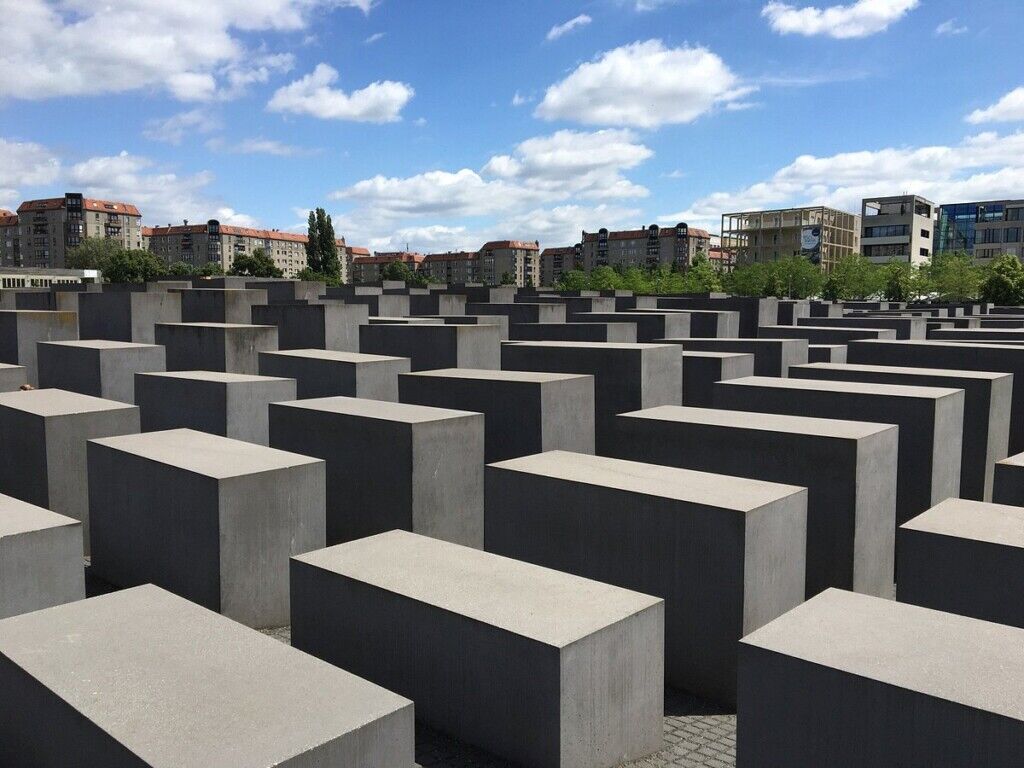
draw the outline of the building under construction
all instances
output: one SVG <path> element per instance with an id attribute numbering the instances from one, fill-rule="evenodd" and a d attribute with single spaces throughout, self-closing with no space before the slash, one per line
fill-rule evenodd
<path id="1" fill-rule="evenodd" d="M 732 213 L 722 215 L 721 234 L 722 248 L 731 254 L 731 261 L 738 266 L 758 262 L 768 262 L 792 256 L 803 256 L 828 272 L 840 257 L 860 252 L 860 216 L 824 206 Z"/>

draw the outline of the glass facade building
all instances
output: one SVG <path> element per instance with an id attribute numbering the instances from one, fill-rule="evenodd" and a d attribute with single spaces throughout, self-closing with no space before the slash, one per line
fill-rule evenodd
<path id="1" fill-rule="evenodd" d="M 961 251 L 974 255 L 976 240 L 976 223 L 1002 220 L 1007 203 L 1012 202 L 1003 200 L 949 204 L 940 206 L 936 228 L 935 253 L 943 253 Z"/>

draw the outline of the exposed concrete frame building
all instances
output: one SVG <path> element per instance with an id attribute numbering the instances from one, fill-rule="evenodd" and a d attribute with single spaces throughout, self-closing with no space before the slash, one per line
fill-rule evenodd
<path id="1" fill-rule="evenodd" d="M 861 223 L 861 254 L 876 263 L 883 264 L 893 260 L 914 264 L 926 262 L 934 252 L 933 235 L 935 228 L 936 205 L 932 202 L 918 195 L 903 195 L 899 196 L 870 198 L 862 200 Z"/>
<path id="2" fill-rule="evenodd" d="M 682 270 L 689 266 L 698 252 L 708 253 L 710 249 L 710 234 L 704 230 L 689 227 L 681 222 L 673 227 L 661 227 L 653 225 L 636 230 L 610 231 L 603 228 L 594 233 L 583 232 L 581 242 L 582 269 L 589 272 L 599 266 L 651 268 L 661 266 Z"/>
<path id="3" fill-rule="evenodd" d="M 984 263 L 1004 253 L 1011 254 L 1019 258 L 1024 258 L 1024 199 L 1015 201 L 1008 201 L 1004 204 L 1001 218 L 976 222 L 976 237 L 974 251 L 975 259 Z"/>
<path id="4" fill-rule="evenodd" d="M 758 262 L 768 262 L 796 255 L 806 257 L 828 272 L 840 257 L 860 252 L 860 216 L 825 206 L 808 207 L 729 213 L 723 214 L 721 228 L 722 247 L 732 254 L 732 263 L 737 266 Z"/>

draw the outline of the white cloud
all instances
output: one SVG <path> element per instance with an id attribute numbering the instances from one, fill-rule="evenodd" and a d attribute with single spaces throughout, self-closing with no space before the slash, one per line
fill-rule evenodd
<path id="1" fill-rule="evenodd" d="M 207 148 L 213 151 L 237 154 L 263 154 L 282 157 L 289 157 L 313 154 L 314 151 L 275 140 L 260 138 L 247 138 L 233 144 L 227 142 L 218 136 L 206 142 Z"/>
<path id="2" fill-rule="evenodd" d="M 968 123 L 977 124 L 999 122 L 1015 122 L 1024 121 L 1024 87 L 1019 87 L 1006 94 L 995 103 L 983 109 L 978 109 L 972 112 L 965 118 Z"/>
<path id="3" fill-rule="evenodd" d="M 17 191 L 12 187 L 46 185 L 54 183 L 59 176 L 61 167 L 60 160 L 44 146 L 36 143 L 10 141 L 0 138 L 0 181 L 9 195 Z"/>
<path id="4" fill-rule="evenodd" d="M 634 9 L 638 12 L 646 12 L 658 10 L 665 7 L 679 3 L 681 0 L 633 0 Z"/>
<path id="5" fill-rule="evenodd" d="M 231 208 L 227 207 L 220 207 L 215 210 L 212 217 L 218 220 L 221 224 L 242 227 L 257 227 L 259 223 L 254 217 L 238 212 Z"/>
<path id="6" fill-rule="evenodd" d="M 523 95 L 517 90 L 514 95 L 511 101 L 511 105 L 515 107 L 521 106 L 533 100 L 532 97 L 528 97 Z"/>
<path id="7" fill-rule="evenodd" d="M 371 35 L 364 40 L 364 44 L 371 45 L 383 39 L 386 33 L 379 32 Z"/>
<path id="8" fill-rule="evenodd" d="M 318 118 L 379 123 L 394 122 L 401 119 L 400 112 L 416 92 L 406 83 L 391 81 L 378 81 L 349 94 L 339 89 L 330 87 L 338 80 L 338 72 L 328 64 L 319 63 L 313 72 L 277 90 L 266 106 L 271 111 L 310 115 Z"/>
<path id="9" fill-rule="evenodd" d="M 586 26 L 592 22 L 592 18 L 586 14 L 581 14 L 561 24 L 553 26 L 548 32 L 545 40 L 554 41 L 578 28 Z"/>
<path id="10" fill-rule="evenodd" d="M 206 110 L 197 108 L 192 110 L 181 112 L 166 118 L 148 120 L 142 135 L 151 140 L 163 142 L 179 146 L 189 133 L 208 133 L 220 127 L 220 121 L 211 115 Z"/>
<path id="11" fill-rule="evenodd" d="M 241 34 L 290 32 L 305 29 L 315 13 L 336 7 L 353 7 L 369 12 L 370 0 L 122 0 L 116 3 L 93 3 L 77 0 L 0 0 L 0 15 L 4 20 L 4 43 L 0 50 L 0 96 L 32 100 L 64 96 L 83 96 L 148 89 L 164 89 L 182 101 L 204 101 L 235 93 L 248 82 L 265 82 L 271 73 L 291 63 L 288 54 L 269 55 L 249 50 Z"/>
<path id="12" fill-rule="evenodd" d="M 569 120 L 587 124 L 655 128 L 664 124 L 689 123 L 716 108 L 736 102 L 756 89 L 743 83 L 715 53 L 701 47 L 666 48 L 660 40 L 649 40 L 623 46 L 604 53 L 594 60 L 581 65 L 562 81 L 549 87 L 535 111 L 536 116 L 550 120 Z"/>
<path id="13" fill-rule="evenodd" d="M 962 34 L 969 31 L 968 27 L 957 25 L 955 18 L 943 22 L 938 25 L 935 30 L 935 36 L 953 36 Z"/>
<path id="14" fill-rule="evenodd" d="M 806 36 L 823 35 L 838 39 L 860 38 L 882 32 L 920 4 L 920 0 L 857 0 L 849 5 L 837 5 L 821 8 L 810 6 L 800 8 L 783 2 L 770 2 L 764 6 L 761 13 L 762 17 L 767 18 L 772 29 L 779 34 L 798 34 Z"/>

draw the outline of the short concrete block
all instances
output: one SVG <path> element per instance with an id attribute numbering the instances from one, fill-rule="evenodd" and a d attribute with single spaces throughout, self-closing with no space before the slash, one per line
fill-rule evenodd
<path id="1" fill-rule="evenodd" d="M 347 396 L 396 402 L 398 398 L 398 374 L 410 372 L 410 360 L 406 358 L 316 349 L 299 349 L 274 352 L 260 352 L 259 357 L 259 369 L 262 376 L 280 376 L 295 379 L 297 387 L 295 398 L 304 399 L 337 396 Z"/>
<path id="2" fill-rule="evenodd" d="M 500 331 L 496 325 L 369 325 L 360 327 L 360 353 L 402 357 L 410 358 L 412 371 L 455 367 L 497 369 L 501 368 Z"/>
<path id="3" fill-rule="evenodd" d="M 91 573 L 112 584 L 125 587 L 152 583 L 252 627 L 277 627 L 289 623 L 288 557 L 325 545 L 325 464 L 321 460 L 187 429 L 178 429 L 88 441 L 90 523 L 92 544 Z"/>
<path id="4" fill-rule="evenodd" d="M 39 385 L 44 388 L 57 388 L 126 403 L 135 403 L 135 374 L 142 372 L 161 372 L 166 370 L 166 356 L 164 347 L 150 344 L 94 339 L 81 341 L 41 342 L 38 346 Z M 126 293 L 123 296 L 139 296 L 148 294 Z"/>
<path id="5" fill-rule="evenodd" d="M 484 416 L 479 413 L 345 397 L 333 397 L 272 404 L 270 408 L 270 446 L 324 459 L 327 463 L 327 542 L 333 544 L 399 528 L 475 547 L 483 547 Z"/>
<path id="6" fill-rule="evenodd" d="M 57 311 L 0 310 L 0 362 L 23 366 L 29 383 L 34 386 L 38 385 L 37 343 L 43 341 L 78 340 L 77 314 L 73 312 Z"/>
<path id="7" fill-rule="evenodd" d="M 598 313 L 594 312 L 574 314 L 574 321 L 603 323 L 618 322 L 628 322 L 636 324 L 637 341 L 643 343 L 653 343 L 656 339 L 669 338 L 685 338 L 690 336 L 690 324 L 691 316 L 687 313 L 676 313 L 651 311 L 647 312 L 634 311 L 630 312 Z"/>
<path id="8" fill-rule="evenodd" d="M 761 338 L 721 339 L 684 339 L 663 338 L 657 343 L 674 344 L 687 351 L 727 352 L 753 354 L 755 359 L 754 374 L 760 376 L 786 376 L 790 365 L 806 364 L 807 360 L 808 342 L 804 339 L 765 339 Z"/>
<path id="9" fill-rule="evenodd" d="M 512 325 L 509 332 L 510 339 L 520 341 L 574 341 L 628 343 L 635 343 L 637 339 L 637 327 L 635 323 L 627 322 L 600 323 L 594 322 L 570 322 L 568 323 L 525 323 Z"/>
<path id="10" fill-rule="evenodd" d="M 256 305 L 252 307 L 252 323 L 258 325 L 273 325 L 278 327 L 278 348 L 284 350 L 314 348 L 353 352 L 359 352 L 359 326 L 369 323 L 367 306 L 333 303 L 327 304 Z"/>
<path id="11" fill-rule="evenodd" d="M 845 344 L 831 345 L 824 345 L 810 344 L 808 347 L 808 363 L 827 363 L 842 364 L 847 362 L 847 347 Z"/>
<path id="12" fill-rule="evenodd" d="M 529 768 L 608 768 L 649 754 L 662 745 L 664 601 L 654 597 L 403 531 L 394 531 L 292 558 L 292 645 L 414 700 L 418 720 Z"/>
<path id="13" fill-rule="evenodd" d="M 566 308 L 563 304 L 543 303 L 539 304 L 519 303 L 484 303 L 468 302 L 465 309 L 466 314 L 475 315 L 503 315 L 507 317 L 510 325 L 521 323 L 535 323 L 566 322 Z"/>
<path id="14" fill-rule="evenodd" d="M 192 323 L 247 324 L 252 323 L 252 306 L 268 304 L 267 291 L 262 289 L 230 288 L 197 288 L 181 291 L 181 323 Z"/>
<path id="15" fill-rule="evenodd" d="M 690 319 L 689 338 L 739 338 L 740 320 L 740 312 L 703 310 L 657 309 L 637 309 L 636 312 L 653 313 L 687 314 Z M 676 333 L 671 335 L 678 337 L 684 335 Z"/>
<path id="16" fill-rule="evenodd" d="M 27 369 L 23 366 L 4 363 L 0 363 L 0 392 L 7 392 L 20 390 L 28 381 Z"/>
<path id="17" fill-rule="evenodd" d="M 719 381 L 754 375 L 755 358 L 753 354 L 721 352 L 691 352 L 683 351 L 682 356 L 682 369 L 683 383 L 681 405 L 709 408 L 712 404 L 714 384 Z"/>
<path id="18" fill-rule="evenodd" d="M 855 329 L 861 328 L 872 329 L 891 329 L 895 331 L 895 339 L 925 339 L 927 331 L 927 319 L 915 317 L 852 317 L 848 316 L 832 318 L 800 318 L 795 325 L 802 326 L 810 326 Z"/>
<path id="19" fill-rule="evenodd" d="M 277 351 L 277 326 L 212 323 L 182 323 L 178 324 L 157 324 L 156 329 L 157 343 L 166 347 L 167 371 L 202 370 L 219 371 L 244 374 L 256 374 L 258 370 L 258 356 L 261 351 Z"/>
<path id="20" fill-rule="evenodd" d="M 863 339 L 896 339 L 896 331 L 888 328 L 862 328 L 822 327 L 810 325 L 800 325 L 798 326 L 771 326 L 759 328 L 759 338 L 796 339 L 806 339 L 808 343 L 823 344 L 847 344 L 851 341 Z"/>
<path id="21" fill-rule="evenodd" d="M 79 318 L 79 337 L 83 339 L 100 339 L 151 344 L 155 342 L 155 323 L 182 323 L 182 300 L 180 292 L 155 291 L 144 292 L 123 291 L 98 293 L 86 292 L 76 294 Z"/>
<path id="22" fill-rule="evenodd" d="M 1007 457 L 995 463 L 994 469 L 992 502 L 1024 507 L 1024 453 Z"/>

